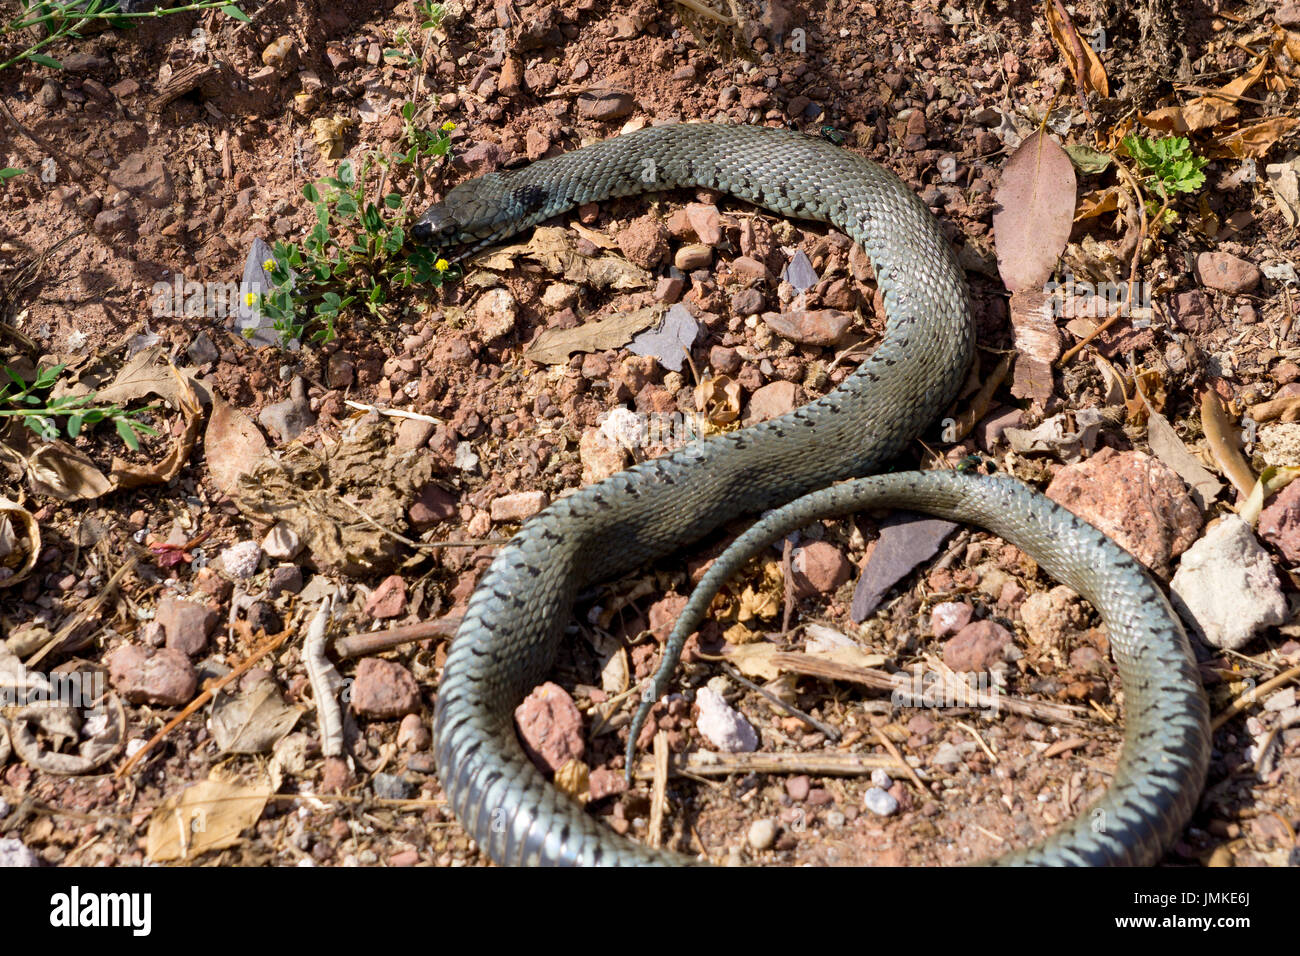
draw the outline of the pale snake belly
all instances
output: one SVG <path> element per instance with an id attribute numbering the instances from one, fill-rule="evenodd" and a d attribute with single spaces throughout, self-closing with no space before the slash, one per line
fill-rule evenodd
<path id="1" fill-rule="evenodd" d="M 1045 569 L 1091 601 L 1105 621 L 1125 695 L 1125 741 L 1112 785 L 1098 803 L 1038 846 L 994 861 L 1041 864 L 1149 864 L 1155 862 L 1191 818 L 1209 761 L 1208 711 L 1187 639 L 1159 589 L 1131 557 L 1098 531 L 1018 482 L 941 472 L 889 475 L 833 486 L 833 482 L 880 471 L 953 400 L 971 362 L 973 333 L 964 278 L 931 212 L 891 171 L 828 142 L 777 128 L 678 123 L 641 130 L 514 170 L 489 173 L 455 187 L 412 230 L 419 241 L 478 249 L 585 202 L 683 187 L 715 189 L 785 216 L 829 222 L 857 241 L 873 263 L 887 316 L 886 334 L 874 352 L 836 390 L 784 416 L 697 442 L 563 497 L 527 521 L 497 555 L 472 596 L 447 658 L 435 710 L 434 745 L 438 774 L 450 804 L 468 832 L 496 863 L 564 865 L 686 863 L 690 858 L 656 851 L 616 835 L 551 784 L 527 757 L 516 736 L 512 712 L 551 668 L 578 591 L 680 548 L 738 516 L 785 505 L 735 544 L 701 587 L 712 587 L 770 539 L 818 517 L 868 506 L 905 507 L 981 525 L 1027 551 Z M 709 602 L 702 589 L 674 636 L 679 645 Z M 652 690 L 662 695 L 667 665 Z"/>

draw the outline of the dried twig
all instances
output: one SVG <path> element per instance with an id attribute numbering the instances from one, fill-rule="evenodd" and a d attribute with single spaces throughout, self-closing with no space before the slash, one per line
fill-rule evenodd
<path id="1" fill-rule="evenodd" d="M 462 619 L 461 615 L 448 615 L 439 619 L 391 628 L 385 631 L 354 634 L 333 641 L 332 650 L 336 656 L 343 659 L 374 654 L 400 646 L 430 638 L 454 634 Z"/>

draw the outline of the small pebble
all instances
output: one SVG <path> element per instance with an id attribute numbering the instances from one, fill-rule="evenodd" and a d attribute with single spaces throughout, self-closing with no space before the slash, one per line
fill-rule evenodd
<path id="1" fill-rule="evenodd" d="M 893 781 L 889 774 L 881 768 L 876 768 L 871 775 L 871 781 L 874 787 L 887 791 L 892 787 Z"/>
<path id="2" fill-rule="evenodd" d="M 777 834 L 777 825 L 771 818 L 763 818 L 753 822 L 749 829 L 747 839 L 750 846 L 754 849 L 760 851 L 769 849 L 774 844 Z"/>
<path id="3" fill-rule="evenodd" d="M 879 816 L 889 816 L 897 812 L 899 805 L 897 800 L 889 793 L 877 786 L 873 786 L 864 793 L 864 807 Z"/>

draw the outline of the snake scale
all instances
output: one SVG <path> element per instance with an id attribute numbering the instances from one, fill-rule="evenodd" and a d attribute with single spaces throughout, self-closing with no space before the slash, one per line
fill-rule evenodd
<path id="1" fill-rule="evenodd" d="M 973 333 L 964 278 L 932 214 L 894 173 L 824 140 L 781 129 L 701 123 L 656 126 L 458 185 L 423 215 L 412 233 L 422 242 L 479 249 L 584 202 L 682 187 L 709 187 L 783 215 L 831 223 L 857 241 L 873 263 L 887 314 L 887 331 L 875 351 L 832 392 L 784 416 L 691 444 L 563 497 L 529 520 L 497 555 L 471 598 L 446 660 L 435 709 L 434 744 L 438 773 L 451 806 L 468 833 L 497 863 L 567 865 L 686 863 L 690 858 L 656 851 L 615 835 L 549 782 L 531 763 L 516 737 L 512 710 L 550 670 L 579 590 L 681 548 L 736 516 L 778 507 L 720 558 L 673 635 L 678 649 L 722 577 L 768 541 L 821 516 L 867 506 L 901 506 L 982 525 L 1024 549 L 1052 574 L 1092 601 L 1106 622 L 1126 697 L 1126 740 L 1113 783 L 1099 803 L 1036 848 L 996 861 L 1047 864 L 1150 864 L 1158 859 L 1190 817 L 1203 785 L 1209 758 L 1208 710 L 1185 635 L 1162 594 L 1133 559 L 1093 528 L 1016 481 L 937 472 L 880 476 L 834 486 L 834 482 L 880 471 L 954 399 L 972 358 Z M 651 693 L 659 695 L 676 656 L 671 647 Z"/>

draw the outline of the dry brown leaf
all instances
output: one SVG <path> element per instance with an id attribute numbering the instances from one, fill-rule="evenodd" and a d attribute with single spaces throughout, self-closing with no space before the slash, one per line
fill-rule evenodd
<path id="1" fill-rule="evenodd" d="M 1213 158 L 1222 158 L 1230 156 L 1240 158 L 1262 158 L 1284 136 L 1300 125 L 1300 119 L 1294 117 L 1278 116 L 1232 131 L 1226 132 L 1213 142 L 1207 150 L 1207 155 Z"/>
<path id="2" fill-rule="evenodd" d="M 729 376 L 721 375 L 714 377 L 707 377 L 696 386 L 694 393 L 696 407 L 704 409 L 706 419 L 711 425 L 720 426 L 730 424 L 738 420 L 742 409 L 742 390 L 740 384 Z"/>
<path id="3" fill-rule="evenodd" d="M 513 270 L 518 259 L 523 258 L 538 262 L 549 273 L 560 276 L 567 282 L 595 289 L 629 290 L 646 288 L 651 284 L 652 274 L 621 257 L 613 255 L 590 257 L 579 254 L 568 231 L 558 227 L 538 227 L 528 241 L 498 249 L 475 260 L 475 267 L 500 272 Z"/>
<path id="4" fill-rule="evenodd" d="M 86 455 L 62 440 L 36 445 L 25 458 L 29 485 L 33 493 L 46 495 L 68 501 L 94 499 L 113 491 L 115 487 Z"/>
<path id="5" fill-rule="evenodd" d="M 575 758 L 571 758 L 555 772 L 554 781 L 556 788 L 581 803 L 586 803 L 589 798 L 589 768 L 586 763 Z"/>
<path id="6" fill-rule="evenodd" d="M 568 362 L 570 355 L 576 352 L 594 352 L 623 347 L 639 332 L 657 323 L 666 309 L 663 305 L 655 305 L 566 329 L 547 329 L 525 350 L 524 357 L 540 364 L 560 365 Z"/>
<path id="7" fill-rule="evenodd" d="M 1109 187 L 1104 189 L 1091 191 L 1080 197 L 1074 218 L 1076 222 L 1098 217 L 1106 213 L 1118 210 L 1121 202 L 1122 192 L 1118 187 Z"/>
<path id="8" fill-rule="evenodd" d="M 0 589 L 20 583 L 30 575 L 42 550 L 40 527 L 31 512 L 6 497 L 0 496 Z"/>
<path id="9" fill-rule="evenodd" d="M 1224 487 L 1188 450 L 1166 418 L 1158 412 L 1150 412 L 1147 426 L 1148 442 L 1155 456 L 1175 471 L 1190 488 L 1198 506 L 1204 511 Z"/>
<path id="10" fill-rule="evenodd" d="M 194 447 L 202 419 L 202 407 L 192 387 L 175 366 L 169 364 L 168 368 L 175 383 L 174 403 L 178 406 L 184 420 L 184 430 L 174 441 L 167 455 L 160 461 L 146 465 L 138 465 L 113 457 L 110 474 L 117 490 L 128 489 L 153 484 L 161 484 L 170 481 L 181 469 Z"/>
<path id="11" fill-rule="evenodd" d="M 1073 165 L 1068 156 L 1050 136 L 1040 131 L 1025 139 L 1012 155 L 1003 169 L 996 197 L 999 206 L 993 217 L 999 272 L 1007 288 L 1013 292 L 1042 287 L 1055 268 L 1057 260 L 1067 243 L 1072 225 L 1076 198 L 1076 178 Z"/>
<path id="12" fill-rule="evenodd" d="M 321 117 L 313 120 L 310 127 L 316 144 L 320 150 L 321 158 L 328 160 L 340 159 L 343 155 L 343 136 L 347 129 L 355 125 L 355 121 L 346 117 L 337 115 L 331 118 Z"/>
<path id="13" fill-rule="evenodd" d="M 246 689 L 241 689 L 232 694 L 223 691 L 216 694 L 212 702 L 210 722 L 214 738 L 222 753 L 240 753 L 249 754 L 269 752 L 274 744 L 290 732 L 303 712 L 303 708 L 291 705 L 286 702 L 273 681 L 263 680 Z"/>
<path id="14" fill-rule="evenodd" d="M 739 645 L 732 644 L 724 649 L 724 656 L 735 665 L 740 672 L 745 676 L 766 681 L 775 680 L 780 676 L 781 670 L 773 661 L 773 655 L 779 653 L 779 646 L 766 642 L 753 642 Z"/>
<path id="15" fill-rule="evenodd" d="M 1240 97 L 1263 76 L 1269 62 L 1269 56 L 1263 56 L 1248 72 L 1210 94 L 1206 94 L 1190 101 L 1183 108 L 1183 118 L 1188 130 L 1193 131 L 1216 127 L 1237 116 L 1239 112 L 1238 102 Z"/>
<path id="16" fill-rule="evenodd" d="M 1300 155 L 1291 154 L 1284 163 L 1269 164 L 1265 168 L 1265 173 L 1271 191 L 1288 226 L 1294 228 L 1300 221 Z"/>
<path id="17" fill-rule="evenodd" d="M 146 854 L 152 862 L 164 862 L 234 845 L 238 841 L 240 833 L 256 823 L 272 793 L 271 788 L 264 786 L 254 787 L 232 782 L 210 779 L 189 786 L 166 800 L 152 815 L 147 837 Z"/>
<path id="18" fill-rule="evenodd" d="M 1188 133 L 1188 125 L 1181 106 L 1172 106 L 1154 110 L 1148 114 L 1139 114 L 1139 119 L 1143 126 L 1162 132 L 1182 135 Z"/>
<path id="19" fill-rule="evenodd" d="M 1109 96 L 1108 79 L 1103 65 L 1088 41 L 1079 35 L 1071 23 L 1067 25 L 1061 18 L 1060 9 L 1049 0 L 1046 4 L 1046 17 L 1051 35 L 1058 48 L 1078 87 L 1085 92 L 1092 91 L 1103 97 Z M 1078 41 L 1077 45 L 1068 37 L 1071 30 Z M 1080 63 L 1077 56 L 1081 52 L 1085 62 Z"/>
<path id="20" fill-rule="evenodd" d="M 239 477 L 250 472 L 269 451 L 268 444 L 259 429 L 246 415 L 223 400 L 214 391 L 212 411 L 205 434 L 204 446 L 208 470 L 217 488 L 227 494 L 233 493 L 237 487 Z"/>
<path id="21" fill-rule="evenodd" d="M 1202 426 L 1213 458 L 1220 471 L 1245 498 L 1249 496 L 1255 484 L 1256 477 L 1240 451 L 1237 440 L 1238 433 L 1216 393 L 1207 387 L 1203 395 L 1201 403 Z"/>

